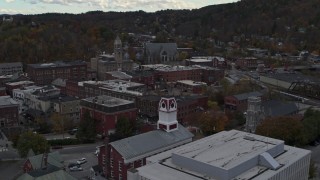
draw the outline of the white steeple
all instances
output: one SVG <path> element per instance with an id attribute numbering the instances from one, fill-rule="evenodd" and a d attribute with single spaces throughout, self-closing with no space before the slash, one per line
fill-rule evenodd
<path id="1" fill-rule="evenodd" d="M 175 99 L 176 98 L 161 98 L 160 102 L 159 103 L 159 119 L 157 123 L 157 127 L 158 129 L 162 129 L 168 132 L 171 132 L 178 129 L 177 112 L 177 103 Z"/>

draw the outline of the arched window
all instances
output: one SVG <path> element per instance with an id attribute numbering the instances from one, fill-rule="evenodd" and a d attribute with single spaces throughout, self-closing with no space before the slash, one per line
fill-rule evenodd
<path id="1" fill-rule="evenodd" d="M 164 50 L 161 54 L 161 58 L 162 62 L 166 62 L 168 57 L 167 56 L 167 52 L 165 51 Z"/>

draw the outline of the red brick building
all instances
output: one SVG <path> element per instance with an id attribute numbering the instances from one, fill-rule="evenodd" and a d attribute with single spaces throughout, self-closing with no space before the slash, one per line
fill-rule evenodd
<path id="1" fill-rule="evenodd" d="M 188 116 L 198 111 L 204 110 L 208 108 L 207 106 L 208 98 L 207 96 L 199 95 L 195 96 L 184 96 L 176 97 L 176 99 L 178 106 L 177 115 L 177 119 L 179 123 L 184 124 Z M 139 113 L 149 118 L 149 120 L 153 120 L 158 119 L 158 105 L 161 98 L 160 96 L 150 95 L 146 96 L 142 96 L 142 97 L 137 99 L 136 104 L 137 108 L 139 109 Z"/>
<path id="2" fill-rule="evenodd" d="M 247 110 L 248 105 L 247 101 L 249 97 L 253 96 L 258 97 L 262 97 L 263 95 L 262 93 L 258 92 L 254 91 L 256 92 L 252 92 L 235 95 L 227 96 L 224 99 L 225 110 L 238 111 L 242 111 L 242 112 Z"/>
<path id="3" fill-rule="evenodd" d="M 120 80 L 98 81 L 83 81 L 79 82 L 75 81 L 70 81 L 68 80 L 66 84 L 66 89 L 67 95 L 75 97 L 83 98 L 97 96 L 102 95 L 106 95 L 134 101 L 137 97 L 142 96 L 142 93 L 146 90 L 146 86 L 144 84 L 133 82 Z"/>
<path id="4" fill-rule="evenodd" d="M 156 74 L 157 80 L 164 82 L 175 82 L 179 80 L 186 80 L 201 81 L 201 74 L 202 70 L 199 68 L 188 67 L 182 66 L 173 66 L 175 67 L 170 67 L 160 68 L 156 69 Z"/>
<path id="5" fill-rule="evenodd" d="M 19 125 L 19 113 L 18 115 L 19 109 L 19 104 L 13 99 L 9 96 L 0 96 L 0 128 L 7 127 L 15 127 Z"/>
<path id="6" fill-rule="evenodd" d="M 157 81 L 168 82 L 175 82 L 181 80 L 190 80 L 198 82 L 201 81 L 206 83 L 209 85 L 213 84 L 220 80 L 224 77 L 224 71 L 223 69 L 219 69 L 206 66 L 200 66 L 197 65 L 193 66 L 181 66 L 165 67 L 159 68 L 154 71 L 156 71 L 155 76 Z"/>
<path id="7" fill-rule="evenodd" d="M 85 113 L 88 112 L 93 119 L 97 121 L 96 129 L 98 134 L 105 136 L 109 135 L 110 133 L 114 133 L 116 123 L 119 118 L 123 117 L 127 118 L 132 121 L 135 121 L 137 117 L 137 109 L 134 104 L 134 102 L 122 99 L 112 97 L 104 95 L 100 96 L 87 98 L 80 101 L 80 115 L 82 120 Z"/>
<path id="8" fill-rule="evenodd" d="M 28 64 L 27 67 L 27 71 L 28 75 L 32 81 L 39 85 L 44 85 L 51 84 L 52 81 L 58 78 L 66 79 L 79 80 L 86 80 L 87 78 L 87 63 L 83 61 L 73 61 L 71 62 L 57 62 L 41 64 Z"/>
<path id="9" fill-rule="evenodd" d="M 190 142 L 192 141 L 193 134 L 191 133 L 182 126 L 177 124 L 178 123 L 176 117 L 177 105 L 174 99 L 170 98 L 162 98 L 159 104 L 159 116 L 158 127 L 159 129 L 152 131 L 127 138 L 109 143 L 107 140 L 105 145 L 100 147 L 100 152 L 98 158 L 98 164 L 102 167 L 104 175 L 108 179 L 123 180 L 127 180 L 127 171 L 136 168 L 140 167 L 146 164 L 146 158 L 153 155 L 173 148 Z M 159 127 L 172 127 L 173 123 L 176 125 L 174 129 L 170 129 L 166 128 L 162 129 Z"/>
<path id="10" fill-rule="evenodd" d="M 12 96 L 12 93 L 13 89 L 19 89 L 26 86 L 31 86 L 35 84 L 34 82 L 30 81 L 19 81 L 15 82 L 9 82 L 5 84 L 7 94 L 11 96 Z"/>
<path id="11" fill-rule="evenodd" d="M 235 64 L 241 69 L 253 69 L 257 68 L 257 67 L 259 63 L 258 59 L 254 57 L 247 57 L 245 58 L 240 58 L 235 61 Z"/>

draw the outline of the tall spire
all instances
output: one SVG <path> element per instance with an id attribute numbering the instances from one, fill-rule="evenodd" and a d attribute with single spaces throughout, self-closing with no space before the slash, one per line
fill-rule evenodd
<path id="1" fill-rule="evenodd" d="M 114 51 L 115 61 L 117 62 L 118 70 L 119 71 L 123 70 L 122 69 L 123 52 L 123 49 L 121 40 L 118 35 L 117 36 L 114 42 Z"/>

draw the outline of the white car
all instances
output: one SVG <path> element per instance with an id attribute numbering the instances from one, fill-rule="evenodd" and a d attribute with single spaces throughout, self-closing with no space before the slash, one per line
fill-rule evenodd
<path id="1" fill-rule="evenodd" d="M 83 168 L 79 166 L 73 166 L 69 168 L 71 172 L 72 171 L 83 171 Z"/>
<path id="2" fill-rule="evenodd" d="M 78 160 L 77 159 L 77 164 L 83 164 L 87 162 L 86 159 L 87 158 L 82 158 Z"/>

